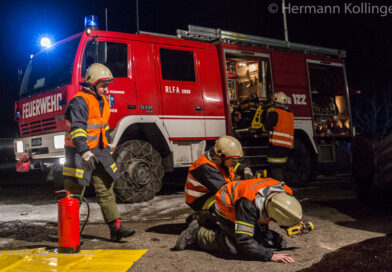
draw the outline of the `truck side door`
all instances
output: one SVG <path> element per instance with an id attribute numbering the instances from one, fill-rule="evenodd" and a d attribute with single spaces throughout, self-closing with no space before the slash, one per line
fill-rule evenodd
<path id="1" fill-rule="evenodd" d="M 159 86 L 157 78 L 157 71 L 155 70 L 154 51 L 154 44 L 152 43 L 137 41 L 132 41 L 133 54 L 132 57 L 133 70 L 135 71 L 137 91 L 138 105 L 138 115 L 157 115 L 160 111 L 160 106 L 159 101 L 160 93 Z"/>
<path id="2" fill-rule="evenodd" d="M 165 45 L 156 45 L 157 50 L 160 84 L 160 89 L 162 100 L 162 113 L 161 117 L 168 131 L 171 140 L 200 140 L 205 138 L 205 127 L 204 104 L 199 76 L 197 66 L 197 51 L 193 48 Z"/>

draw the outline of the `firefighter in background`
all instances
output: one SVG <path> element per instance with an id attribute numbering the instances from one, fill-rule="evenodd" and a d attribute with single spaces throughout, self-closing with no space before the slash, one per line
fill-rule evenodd
<path id="1" fill-rule="evenodd" d="M 243 152 L 241 144 L 237 139 L 231 136 L 221 136 L 216 142 L 214 146 L 194 162 L 189 169 L 187 179 L 185 183 L 185 202 L 196 212 L 187 219 L 188 224 L 192 219 L 197 219 L 202 226 L 209 220 L 211 220 L 211 213 L 214 209 L 215 195 L 220 188 L 227 183 L 231 182 L 235 179 L 235 172 L 245 178 L 253 178 L 250 168 L 246 167 L 240 166 L 238 162 L 243 156 Z M 234 172 L 234 167 L 236 171 Z"/>
<path id="2" fill-rule="evenodd" d="M 94 63 L 88 69 L 86 73 L 86 80 L 80 84 L 84 87 L 71 100 L 66 110 L 65 116 L 66 120 L 67 130 L 65 141 L 65 147 L 66 159 L 63 170 L 65 188 L 72 193 L 83 195 L 86 186 L 89 186 L 91 182 L 95 189 L 96 196 L 104 218 L 110 229 L 110 241 L 119 241 L 121 238 L 130 236 L 134 234 L 134 230 L 126 229 L 121 221 L 115 198 L 113 188 L 114 182 L 118 176 L 117 167 L 110 153 L 110 145 L 111 139 L 109 135 L 109 130 L 108 122 L 110 114 L 109 104 L 105 96 L 108 86 L 113 79 L 111 71 L 105 66 L 98 63 Z"/>
<path id="3" fill-rule="evenodd" d="M 287 243 L 283 236 L 276 232 L 269 229 L 268 223 L 272 220 L 281 226 L 291 226 L 301 222 L 302 214 L 302 208 L 299 202 L 292 194 L 292 189 L 280 182 L 271 178 L 264 179 L 254 179 L 231 182 L 222 187 L 216 195 L 215 211 L 219 227 L 214 229 L 200 226 L 196 220 L 192 221 L 188 228 L 181 233 L 173 249 L 182 250 L 193 247 L 209 251 L 215 251 L 237 255 L 242 255 L 254 260 L 280 262 L 287 263 L 295 263 L 294 259 L 286 254 L 280 254 L 274 253 L 273 249 L 281 249 L 287 247 Z"/>
<path id="4" fill-rule="evenodd" d="M 284 181 L 283 168 L 287 161 L 289 152 L 294 146 L 294 117 L 292 112 L 288 108 L 288 97 L 282 92 L 278 92 L 273 95 L 273 100 L 275 109 L 266 116 L 265 127 L 269 132 L 269 145 L 267 157 L 267 161 L 270 167 L 270 175 L 271 177 L 280 181 Z"/>

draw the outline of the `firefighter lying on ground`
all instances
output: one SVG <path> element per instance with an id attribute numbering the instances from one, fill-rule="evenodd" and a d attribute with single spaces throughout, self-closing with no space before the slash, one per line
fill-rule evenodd
<path id="1" fill-rule="evenodd" d="M 287 161 L 289 152 L 294 146 L 294 117 L 292 112 L 288 108 L 288 97 L 282 92 L 274 93 L 273 100 L 275 107 L 274 111 L 268 113 L 265 124 L 265 129 L 269 131 L 269 146 L 267 156 L 267 161 L 270 167 L 271 177 L 280 181 L 284 181 L 283 173 L 283 169 Z"/>
<path id="2" fill-rule="evenodd" d="M 63 170 L 65 188 L 73 194 L 83 195 L 86 186 L 89 186 L 91 182 L 95 189 L 96 196 L 102 212 L 105 221 L 108 225 L 110 230 L 110 241 L 119 241 L 121 238 L 130 236 L 134 234 L 135 230 L 125 229 L 121 221 L 113 190 L 114 181 L 118 176 L 117 167 L 110 153 L 110 139 L 108 122 L 110 114 L 109 104 L 105 96 L 108 86 L 113 79 L 111 71 L 105 66 L 98 63 L 94 63 L 88 69 L 86 73 L 86 80 L 80 84 L 84 87 L 72 98 L 65 112 L 67 130 L 65 144 L 66 159 Z"/>
<path id="3" fill-rule="evenodd" d="M 215 207 L 214 206 L 216 192 L 225 184 L 234 181 L 236 173 L 232 169 L 235 167 L 236 172 L 242 176 L 249 178 L 254 177 L 249 167 L 238 166 L 238 162 L 243 156 L 243 152 L 241 144 L 236 138 L 229 136 L 221 136 L 216 142 L 214 146 L 194 162 L 189 169 L 187 179 L 185 183 L 185 202 L 196 212 L 186 219 L 188 223 L 194 219 L 198 219 L 200 224 L 204 225 L 207 220 L 211 220 L 210 216 Z"/>
<path id="4" fill-rule="evenodd" d="M 218 223 L 218 227 L 214 228 L 209 228 L 199 225 L 196 220 L 192 221 L 188 228 L 181 233 L 174 248 L 176 250 L 184 250 L 185 248 L 194 247 L 209 251 L 215 251 L 237 255 L 242 255 L 254 260 L 269 261 L 289 263 L 295 262 L 289 255 L 275 253 L 271 248 L 280 249 L 285 248 L 287 244 L 283 236 L 268 228 L 268 223 L 272 220 L 282 226 L 291 226 L 299 223 L 302 217 L 302 209 L 300 204 L 294 196 L 293 198 L 291 188 L 278 181 L 271 178 L 264 179 L 254 179 L 231 182 L 222 187 L 216 195 L 215 212 Z"/>

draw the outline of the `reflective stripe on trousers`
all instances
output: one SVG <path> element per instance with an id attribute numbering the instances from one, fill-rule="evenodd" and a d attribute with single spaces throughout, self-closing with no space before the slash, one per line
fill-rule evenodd
<path id="1" fill-rule="evenodd" d="M 185 191 L 188 195 L 199 198 L 200 197 L 208 193 L 206 192 L 200 192 L 188 189 L 185 189 Z"/>
<path id="2" fill-rule="evenodd" d="M 288 158 L 288 157 L 277 158 L 267 157 L 267 162 L 270 163 L 286 163 Z"/>
<path id="3" fill-rule="evenodd" d="M 73 177 L 79 178 L 83 178 L 84 172 L 84 170 L 82 169 L 73 168 L 67 167 L 63 167 L 63 175 Z"/>

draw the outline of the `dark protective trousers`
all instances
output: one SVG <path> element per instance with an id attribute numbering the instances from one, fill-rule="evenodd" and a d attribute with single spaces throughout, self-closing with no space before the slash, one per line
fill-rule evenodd
<path id="1" fill-rule="evenodd" d="M 213 251 L 223 253 L 229 253 L 234 255 L 238 255 L 245 256 L 238 249 L 237 251 L 236 242 L 233 240 L 236 239 L 229 234 L 233 232 L 225 225 L 219 224 L 219 226 L 215 228 L 201 227 L 198 233 L 196 241 L 199 248 L 208 251 Z M 257 242 L 265 247 L 270 248 L 285 248 L 287 245 L 287 241 L 283 236 L 276 232 L 268 228 L 268 225 L 264 225 L 263 229 L 257 229 L 254 238 Z"/>
<path id="2" fill-rule="evenodd" d="M 281 182 L 284 182 L 284 172 L 283 170 L 286 164 L 273 164 L 271 163 L 269 164 L 270 168 L 270 177 L 277 180 Z"/>
<path id="3" fill-rule="evenodd" d="M 217 252 L 226 253 L 236 254 L 238 253 L 233 242 L 230 239 L 221 229 L 217 228 L 209 228 L 201 227 L 198 233 L 197 238 L 197 244 L 199 248 L 208 251 L 213 251 Z"/>
<path id="4" fill-rule="evenodd" d="M 112 178 L 105 170 L 101 163 L 96 164 L 96 168 L 93 172 L 91 177 L 92 185 L 94 186 L 97 200 L 102 212 L 104 219 L 106 223 L 113 221 L 120 218 L 119 212 L 117 206 L 115 196 L 113 189 L 114 182 Z M 82 195 L 84 192 L 84 186 L 80 185 L 76 180 L 68 176 L 64 176 L 64 181 L 65 189 L 69 191 L 73 194 L 77 194 Z"/>

